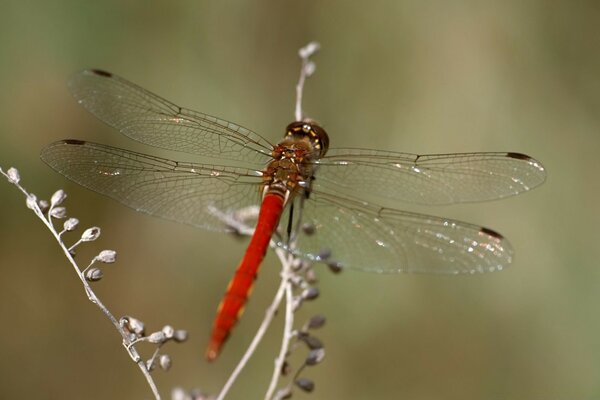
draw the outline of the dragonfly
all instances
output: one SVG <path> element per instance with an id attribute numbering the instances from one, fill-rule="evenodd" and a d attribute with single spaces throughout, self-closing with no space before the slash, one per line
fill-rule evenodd
<path id="1" fill-rule="evenodd" d="M 400 210 L 389 205 L 399 203 L 440 205 L 501 199 L 531 190 L 544 182 L 547 173 L 540 162 L 524 154 L 512 152 L 488 152 L 422 155 L 390 151 L 352 148 L 329 148 L 329 136 L 319 124 L 311 120 L 295 121 L 288 125 L 280 142 L 273 143 L 257 133 L 228 121 L 178 106 L 114 74 L 91 68 L 80 72 L 70 79 L 69 86 L 77 102 L 101 120 L 130 138 L 147 145 L 188 154 L 189 160 L 179 161 L 82 140 L 68 139 L 53 143 L 42 150 L 41 157 L 50 167 L 74 182 L 112 198 L 138 211 L 208 230 L 226 232 L 232 229 L 222 216 L 260 205 L 251 240 L 219 307 L 206 353 L 208 361 L 215 360 L 242 312 L 270 243 L 309 261 L 333 263 L 338 267 L 380 273 L 415 272 L 419 273 L 464 274 L 501 270 L 512 264 L 514 252 L 508 240 L 492 229 L 451 219 Z M 298 231 L 300 224 L 311 227 L 306 234 L 296 235 L 292 244 L 280 232 Z"/>

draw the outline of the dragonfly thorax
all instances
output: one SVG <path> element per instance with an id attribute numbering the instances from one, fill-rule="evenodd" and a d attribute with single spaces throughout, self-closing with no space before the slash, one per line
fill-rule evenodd
<path id="1" fill-rule="evenodd" d="M 292 196 L 302 189 L 307 187 L 314 173 L 315 161 L 324 156 L 328 148 L 329 139 L 325 131 L 315 123 L 297 121 L 288 125 L 285 136 L 282 141 L 273 147 L 272 158 L 263 172 L 264 186 L 268 191 L 283 194 L 287 193 Z"/>

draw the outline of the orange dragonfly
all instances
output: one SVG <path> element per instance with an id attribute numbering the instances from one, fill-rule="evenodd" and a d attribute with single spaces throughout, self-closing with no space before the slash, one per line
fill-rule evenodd
<path id="1" fill-rule="evenodd" d="M 387 151 L 345 148 L 329 149 L 329 139 L 324 129 L 311 120 L 292 122 L 287 128 L 283 139 L 275 145 L 257 133 L 227 121 L 178 106 L 116 75 L 100 70 L 84 70 L 70 79 L 69 86 L 78 102 L 98 118 L 130 138 L 151 146 L 187 153 L 192 161 L 178 161 L 80 140 L 64 140 L 53 143 L 42 151 L 41 157 L 50 167 L 78 184 L 110 197 L 138 211 L 205 229 L 225 232 L 230 229 L 222 217 L 254 205 L 261 205 L 251 241 L 219 308 L 206 354 L 208 360 L 215 360 L 240 315 L 270 242 L 298 256 L 313 261 L 326 261 L 340 267 L 380 273 L 418 272 L 452 274 L 498 271 L 511 264 L 514 250 L 503 236 L 491 229 L 450 219 L 425 215 L 389 208 L 385 204 L 400 202 L 434 205 L 493 200 L 525 192 L 543 183 L 546 173 L 540 162 L 524 154 L 509 152 L 490 152 L 424 155 Z M 293 248 L 284 236 L 301 225 L 311 227 L 310 233 L 296 236 Z"/>

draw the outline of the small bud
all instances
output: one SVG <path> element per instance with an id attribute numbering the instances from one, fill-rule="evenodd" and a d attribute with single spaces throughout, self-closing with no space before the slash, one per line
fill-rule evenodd
<path id="1" fill-rule="evenodd" d="M 318 278 L 316 273 L 312 266 L 306 270 L 305 277 L 307 282 L 311 284 L 314 284 L 318 282 Z"/>
<path id="2" fill-rule="evenodd" d="M 326 318 L 322 315 L 316 315 L 312 317 L 311 317 L 307 325 L 308 329 L 316 329 L 320 328 L 325 324 L 326 320 Z"/>
<path id="3" fill-rule="evenodd" d="M 165 354 L 161 354 L 159 358 L 159 364 L 162 369 L 166 371 L 170 369 L 171 365 L 171 357 Z"/>
<path id="4" fill-rule="evenodd" d="M 114 263 L 116 260 L 116 252 L 113 250 L 102 250 L 96 257 L 97 260 L 104 263 Z"/>
<path id="5" fill-rule="evenodd" d="M 319 349 L 311 350 L 308 355 L 305 361 L 305 365 L 311 366 L 315 365 L 319 363 L 324 359 L 325 355 L 325 350 L 322 348 Z"/>
<path id="6" fill-rule="evenodd" d="M 66 215 L 66 208 L 64 207 L 53 207 L 55 208 L 51 208 L 50 215 L 54 218 L 61 219 L 65 217 Z"/>
<path id="7" fill-rule="evenodd" d="M 143 322 L 133 317 L 126 316 L 121 318 L 120 322 L 123 327 L 129 332 L 133 333 L 138 336 L 143 336 L 145 332 L 145 326 Z"/>
<path id="8" fill-rule="evenodd" d="M 307 77 L 309 77 L 313 75 L 316 70 L 316 64 L 312 61 L 308 61 L 304 67 L 304 70 Z"/>
<path id="9" fill-rule="evenodd" d="M 20 180 L 20 176 L 19 172 L 16 168 L 12 167 L 8 169 L 7 173 L 9 182 L 14 184 L 18 184 Z"/>
<path id="10" fill-rule="evenodd" d="M 154 363 L 152 359 L 150 359 L 145 362 L 147 370 L 149 371 L 153 371 L 155 368 L 156 364 Z"/>
<path id="11" fill-rule="evenodd" d="M 66 220 L 64 224 L 64 229 L 67 231 L 74 231 L 79 223 L 78 219 L 74 218 L 70 218 Z"/>
<path id="12" fill-rule="evenodd" d="M 302 338 L 302 339 L 312 351 L 313 350 L 319 349 L 324 347 L 321 341 L 317 338 L 313 336 L 308 336 L 308 335 Z"/>
<path id="13" fill-rule="evenodd" d="M 189 398 L 187 394 L 184 389 L 177 387 L 171 391 L 171 400 L 189 400 Z"/>
<path id="14" fill-rule="evenodd" d="M 164 342 L 166 338 L 165 339 L 165 335 L 162 331 L 158 331 L 149 335 L 147 339 L 149 341 L 148 342 L 157 344 L 160 343 Z"/>
<path id="15" fill-rule="evenodd" d="M 173 338 L 175 332 L 173 327 L 169 325 L 167 325 L 162 328 L 162 331 L 167 339 L 169 339 Z"/>
<path id="16" fill-rule="evenodd" d="M 302 260 L 298 258 L 294 258 L 291 263 L 291 267 L 293 271 L 298 271 L 302 268 L 303 264 L 303 262 Z"/>
<path id="17" fill-rule="evenodd" d="M 173 337 L 176 342 L 180 343 L 186 341 L 188 337 L 188 335 L 187 331 L 183 330 L 176 330 L 174 333 Z"/>
<path id="18" fill-rule="evenodd" d="M 274 400 L 286 400 L 292 398 L 292 391 L 291 387 L 287 386 L 283 388 L 278 390 L 274 396 Z"/>
<path id="19" fill-rule="evenodd" d="M 67 196 L 64 190 L 60 189 L 53 194 L 50 201 L 52 207 L 60 205 L 66 198 Z"/>
<path id="20" fill-rule="evenodd" d="M 306 300 L 312 300 L 317 299 L 320 293 L 318 288 L 316 287 L 309 287 L 303 291 L 301 296 Z"/>
<path id="21" fill-rule="evenodd" d="M 336 274 L 340 273 L 343 269 L 343 265 L 340 263 L 336 261 L 331 261 L 327 263 L 328 268 L 329 266 L 330 271 Z"/>
<path id="22" fill-rule="evenodd" d="M 30 194 L 27 196 L 26 203 L 27 207 L 30 209 L 34 210 L 37 206 L 37 198 L 34 194 Z"/>
<path id="23" fill-rule="evenodd" d="M 306 392 L 312 392 L 314 389 L 314 383 L 312 380 L 305 378 L 300 378 L 295 381 L 296 385 L 301 389 Z"/>
<path id="24" fill-rule="evenodd" d="M 92 241 L 96 240 L 100 235 L 101 231 L 99 227 L 94 227 L 86 229 L 82 235 L 81 240 L 85 242 Z"/>
<path id="25" fill-rule="evenodd" d="M 46 213 L 47 211 L 50 207 L 50 205 L 48 201 L 43 199 L 38 201 L 38 206 L 43 213 Z"/>
<path id="26" fill-rule="evenodd" d="M 85 276 L 88 281 L 93 282 L 98 281 L 103 278 L 103 273 L 101 269 L 94 267 L 90 268 L 86 272 Z"/>
<path id="27" fill-rule="evenodd" d="M 291 368 L 289 363 L 286 361 L 284 361 L 281 367 L 281 371 L 280 372 L 282 376 L 286 376 L 291 372 Z"/>
<path id="28" fill-rule="evenodd" d="M 306 236 L 310 236 L 312 235 L 316 232 L 316 228 L 314 224 L 310 223 L 304 223 L 301 228 L 304 234 L 308 235 Z"/>
<path id="29" fill-rule="evenodd" d="M 322 248 L 319 252 L 317 256 L 318 260 L 322 260 L 320 261 L 326 260 L 331 257 L 332 252 L 331 251 L 329 248 Z"/>
<path id="30" fill-rule="evenodd" d="M 309 43 L 305 46 L 300 49 L 299 50 L 298 55 L 299 53 L 300 58 L 305 59 L 311 56 L 320 49 L 320 44 L 317 42 L 315 42 L 314 41 Z"/>

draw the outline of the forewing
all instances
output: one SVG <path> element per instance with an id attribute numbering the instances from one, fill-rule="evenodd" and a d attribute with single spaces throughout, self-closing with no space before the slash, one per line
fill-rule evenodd
<path id="1" fill-rule="evenodd" d="M 512 262 L 513 252 L 510 243 L 499 234 L 489 229 L 453 220 L 379 207 L 363 202 L 330 194 L 312 192 L 310 199 L 304 201 L 302 220 L 313 234 L 302 233 L 298 236 L 296 253 L 312 260 L 329 262 L 339 266 L 373 272 L 388 273 L 409 272 L 450 274 L 488 272 L 505 268 Z M 279 246 L 286 248 L 285 242 L 278 242 Z"/>
<path id="2" fill-rule="evenodd" d="M 262 165 L 268 158 L 273 147 L 268 141 L 252 131 L 227 121 L 198 112 L 180 107 L 116 75 L 98 70 L 84 70 L 74 75 L 69 82 L 69 86 L 77 101 L 94 115 L 130 138 L 152 146 L 214 158 L 237 160 L 245 163 L 249 166 Z"/>
<path id="3" fill-rule="evenodd" d="M 418 204 L 437 205 L 498 199 L 518 194 L 532 189 L 544 182 L 546 174 L 542 164 L 531 157 L 518 153 L 470 153 L 427 155 L 356 149 L 332 149 L 319 163 L 314 188 L 336 193 L 340 192 L 360 197 L 375 197 Z"/>
<path id="4" fill-rule="evenodd" d="M 41 158 L 52 168 L 71 180 L 85 187 L 110 197 L 138 211 L 175 221 L 210 230 L 225 231 L 229 229 L 223 221 L 222 214 L 228 214 L 247 207 L 260 204 L 260 196 L 261 172 L 256 170 L 179 162 L 94 143 L 75 140 L 66 140 L 53 143 L 42 151 Z"/>

